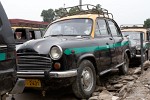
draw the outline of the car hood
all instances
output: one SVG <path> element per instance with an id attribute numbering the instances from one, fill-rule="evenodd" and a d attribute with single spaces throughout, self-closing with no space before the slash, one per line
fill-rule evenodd
<path id="1" fill-rule="evenodd" d="M 69 41 L 71 41 L 84 39 L 86 38 L 79 37 L 81 38 L 77 37 L 49 37 L 45 38 L 33 40 L 30 40 L 26 42 L 19 47 L 17 51 L 24 49 L 30 50 L 34 50 L 34 51 L 39 53 L 40 54 L 48 54 L 50 49 L 53 45 L 60 45 L 64 43 L 69 43 Z"/>

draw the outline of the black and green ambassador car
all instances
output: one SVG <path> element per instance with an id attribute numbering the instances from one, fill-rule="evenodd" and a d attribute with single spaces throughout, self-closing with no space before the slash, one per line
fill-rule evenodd
<path id="1" fill-rule="evenodd" d="M 82 14 L 78 13 L 79 14 L 61 18 L 53 22 L 49 25 L 43 38 L 42 39 L 32 40 L 26 42 L 19 48 L 17 52 L 18 58 L 18 69 L 17 73 L 18 77 L 25 78 L 26 80 L 26 87 L 35 88 L 39 88 L 43 89 L 66 86 L 71 85 L 74 93 L 78 98 L 89 98 L 95 88 L 96 84 L 96 77 L 104 74 L 114 69 L 115 68 L 119 68 L 121 74 L 126 74 L 128 71 L 130 55 L 129 44 L 128 40 L 122 36 L 121 32 L 117 24 L 113 19 L 109 17 L 109 12 L 105 9 L 101 9 L 101 11 L 94 9 L 96 11 L 92 12 L 91 10 L 82 11 Z M 84 5 L 88 8 L 89 5 Z"/>

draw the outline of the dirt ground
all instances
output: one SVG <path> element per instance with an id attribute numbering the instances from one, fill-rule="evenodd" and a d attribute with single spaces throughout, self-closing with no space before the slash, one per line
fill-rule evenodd
<path id="1" fill-rule="evenodd" d="M 150 67 L 148 70 L 144 71 L 144 72 L 134 83 L 132 87 L 129 91 L 124 100 L 150 100 Z"/>

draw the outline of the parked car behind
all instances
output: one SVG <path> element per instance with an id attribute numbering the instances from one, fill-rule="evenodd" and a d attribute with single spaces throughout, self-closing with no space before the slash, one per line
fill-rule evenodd
<path id="1" fill-rule="evenodd" d="M 16 61 L 16 57 L 15 42 L 14 37 L 12 32 L 11 27 L 5 12 L 1 4 L 1 1 L 0 3 L 0 100 L 2 99 L 4 100 L 3 96 L 7 93 L 13 93 L 20 92 L 21 89 L 21 92 L 24 88 L 24 84 L 23 80 L 19 79 L 17 79 L 16 70 L 17 70 Z M 20 86 L 23 88 L 19 88 Z M 16 83 L 16 87 L 15 85 Z M 18 86 L 19 83 L 19 87 Z"/>
<path id="2" fill-rule="evenodd" d="M 14 35 L 16 46 L 16 51 L 20 45 L 29 40 L 34 39 L 38 39 L 42 38 L 43 34 L 43 32 L 41 28 L 26 27 L 12 27 L 12 28 Z"/>
<path id="3" fill-rule="evenodd" d="M 31 40 L 27 42 L 20 46 L 21 47 L 17 50 L 18 60 L 18 67 L 17 76 L 21 78 L 26 78 L 26 87 L 35 88 L 40 88 L 44 90 L 51 88 L 59 88 L 65 86 L 72 85 L 73 93 L 79 98 L 89 98 L 95 89 L 96 83 L 96 77 L 104 74 L 116 68 L 119 68 L 121 74 L 126 74 L 128 71 L 130 55 L 129 46 L 129 41 L 122 36 L 120 29 L 117 24 L 113 19 L 114 18 L 109 17 L 107 9 L 102 9 L 102 11 L 98 10 L 95 6 L 91 5 L 82 5 L 88 8 L 94 7 L 95 12 L 91 9 L 79 11 L 74 15 L 66 17 L 63 17 L 51 23 L 45 33 L 44 38 L 35 40 Z M 81 6 L 75 6 L 79 8 Z"/>
<path id="4" fill-rule="evenodd" d="M 150 30 L 146 28 L 143 27 L 143 25 L 123 25 L 121 26 L 122 30 L 121 30 L 123 35 L 127 37 L 128 37 L 131 42 L 131 55 L 134 61 L 134 59 L 136 59 L 141 60 L 138 58 L 141 58 L 141 46 L 140 37 L 140 33 L 143 33 L 143 42 L 144 56 L 144 60 L 148 60 L 150 56 Z"/>

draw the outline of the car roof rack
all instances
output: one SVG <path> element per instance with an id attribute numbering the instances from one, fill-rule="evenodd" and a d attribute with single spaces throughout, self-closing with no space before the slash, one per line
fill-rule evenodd
<path id="1" fill-rule="evenodd" d="M 57 16 L 59 18 L 70 16 L 75 15 L 90 14 L 98 14 L 101 18 L 101 16 L 104 17 L 113 19 L 113 14 L 108 12 L 108 10 L 103 8 L 99 7 L 89 4 L 85 4 L 83 5 L 79 5 L 71 7 L 63 8 L 60 9 L 55 11 L 54 14 L 55 12 L 55 16 Z M 68 12 L 71 10 L 73 10 L 74 8 L 75 10 L 71 12 L 73 13 Z"/>
<path id="2" fill-rule="evenodd" d="M 120 25 L 121 30 L 122 29 L 133 28 L 144 28 L 144 25 L 142 24 L 122 24 L 124 25 Z"/>

